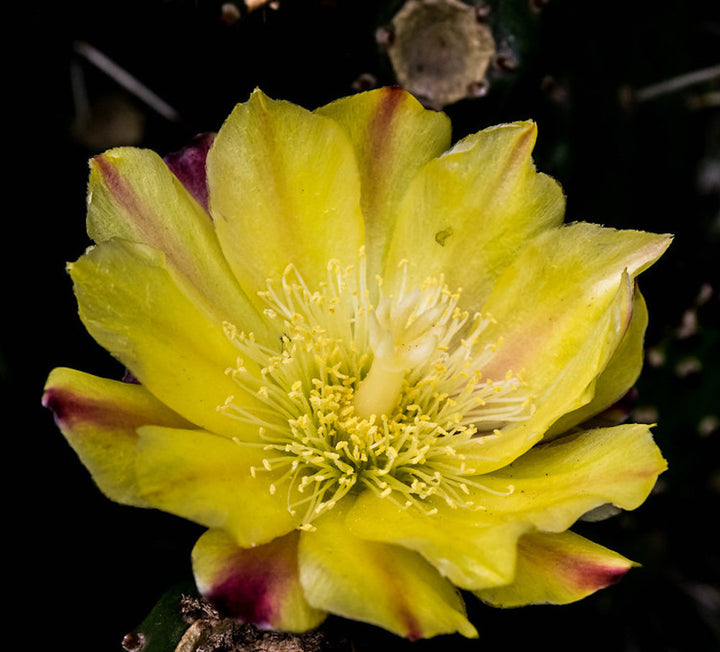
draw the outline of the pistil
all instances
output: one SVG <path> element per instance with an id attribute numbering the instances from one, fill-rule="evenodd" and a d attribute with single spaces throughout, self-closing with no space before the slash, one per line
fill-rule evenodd
<path id="1" fill-rule="evenodd" d="M 403 367 L 395 366 L 386 358 L 376 356 L 369 372 L 365 379 L 360 383 L 355 394 L 354 404 L 357 415 L 364 418 L 374 415 L 389 415 L 397 405 L 405 376 L 407 370 Z"/>

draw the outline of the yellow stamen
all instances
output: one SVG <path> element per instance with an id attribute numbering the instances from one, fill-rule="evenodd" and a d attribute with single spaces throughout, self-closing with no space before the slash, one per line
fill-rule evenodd
<path id="1" fill-rule="evenodd" d="M 277 492 L 281 484 L 286 486 L 289 512 L 298 513 L 307 529 L 315 518 L 333 508 L 347 493 L 370 490 L 404 508 L 414 507 L 428 514 L 437 511 L 432 502 L 439 499 L 454 508 L 483 509 L 469 498 L 473 490 L 495 493 L 474 478 L 475 471 L 466 459 L 482 460 L 477 450 L 484 440 L 501 435 L 503 426 L 528 417 L 533 407 L 517 376 L 510 371 L 501 382 L 484 379 L 482 370 L 491 359 L 499 343 L 483 342 L 483 332 L 490 319 L 476 314 L 472 319 L 459 306 L 460 292 L 451 292 L 441 279 L 429 278 L 418 288 L 408 288 L 404 273 L 396 295 L 384 295 L 382 278 L 372 293 L 365 283 L 365 260 L 362 251 L 357 265 L 345 268 L 336 260 L 327 264 L 327 280 L 316 290 L 309 289 L 296 269 L 289 265 L 280 279 L 267 283 L 265 316 L 277 327 L 279 349 L 272 351 L 229 323 L 224 331 L 239 351 L 237 362 L 225 372 L 246 392 L 254 394 L 267 408 L 246 408 L 230 396 L 218 410 L 237 421 L 257 426 L 268 455 L 252 474 L 272 473 L 268 491 Z"/>

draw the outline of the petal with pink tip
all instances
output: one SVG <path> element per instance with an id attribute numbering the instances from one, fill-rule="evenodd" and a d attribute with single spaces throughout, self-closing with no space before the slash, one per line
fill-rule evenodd
<path id="1" fill-rule="evenodd" d="M 243 622 L 287 631 L 300 632 L 315 628 L 325 617 L 325 612 L 311 607 L 304 596 L 298 574 L 298 531 L 294 532 L 259 546 L 250 548 L 241 548 L 225 533 L 219 530 L 209 530 L 197 541 L 192 554 L 193 570 L 198 588 L 203 596 L 216 606 L 224 617 L 235 618 Z"/>
<path id="2" fill-rule="evenodd" d="M 608 549 L 569 531 L 560 533 L 546 533 L 536 532 L 525 535 L 519 540 L 517 567 L 515 579 L 511 584 L 476 592 L 477 596 L 486 603 L 498 607 L 515 607 L 530 604 L 567 604 L 581 599 L 600 589 L 617 583 L 635 563 Z"/>
<path id="3" fill-rule="evenodd" d="M 417 553 L 402 547 L 362 539 L 349 532 L 345 520 L 345 508 L 342 503 L 314 522 L 317 527 L 314 531 L 302 533 L 299 548 L 300 578 L 308 601 L 317 608 L 352 619 L 372 623 L 402 636 L 415 640 L 441 634 L 458 632 L 467 637 L 477 637 L 477 631 L 466 618 L 463 600 L 451 583 Z"/>
<path id="4" fill-rule="evenodd" d="M 101 378 L 72 369 L 56 368 L 49 375 L 43 395 L 43 405 L 53 411 L 59 428 L 88 470 L 101 491 L 111 499 L 121 503 L 145 507 L 150 505 L 137 494 L 137 484 L 135 474 L 135 451 L 138 427 L 151 424 L 175 427 L 188 427 L 190 424 L 155 398 L 143 386 Z"/>
<path id="5" fill-rule="evenodd" d="M 264 322 L 243 294 L 224 258 L 208 214 L 195 200 L 159 156 L 152 151 L 125 147 L 110 150 L 92 159 L 88 184 L 87 219 L 88 233 L 98 244 L 115 237 L 151 246 L 162 251 L 170 265 L 195 286 L 219 320 L 228 320 L 244 330 L 255 331 L 257 336 L 262 335 Z"/>

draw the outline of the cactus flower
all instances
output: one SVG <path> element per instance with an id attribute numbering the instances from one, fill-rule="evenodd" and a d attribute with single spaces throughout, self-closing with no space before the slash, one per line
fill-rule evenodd
<path id="1" fill-rule="evenodd" d="M 634 562 L 568 530 L 585 513 L 608 504 L 629 511 L 644 502 L 666 465 L 646 425 L 588 426 L 589 419 L 612 405 L 632 387 L 640 371 L 647 311 L 634 279 L 661 256 L 671 237 L 586 223 L 563 224 L 564 197 L 559 185 L 532 165 L 536 124 L 524 121 L 488 128 L 451 145 L 448 117 L 426 109 L 400 88 L 384 88 L 337 100 L 312 112 L 257 92 L 234 110 L 216 135 L 165 161 L 151 151 L 118 147 L 93 158 L 90 167 L 87 226 L 94 245 L 69 267 L 82 321 L 93 338 L 127 368 L 136 382 L 105 379 L 65 367 L 51 371 L 42 400 L 103 493 L 119 503 L 163 510 L 208 527 L 191 554 L 199 591 L 229 616 L 266 627 L 299 632 L 316 627 L 329 613 L 377 625 L 412 640 L 455 631 L 469 638 L 478 634 L 466 615 L 465 599 L 474 596 L 496 607 L 575 601 L 618 580 Z"/>

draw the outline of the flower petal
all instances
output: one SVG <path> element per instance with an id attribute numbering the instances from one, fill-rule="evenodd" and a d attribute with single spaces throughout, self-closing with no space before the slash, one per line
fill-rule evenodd
<path id="1" fill-rule="evenodd" d="M 458 632 L 468 637 L 477 636 L 477 632 L 467 619 L 462 599 L 452 585 L 418 554 L 405 548 L 361 539 L 350 533 L 345 523 L 342 503 L 313 523 L 318 527 L 315 531 L 302 533 L 299 548 L 300 578 L 308 601 L 317 608 L 345 617 L 375 624 L 397 634 L 414 640 L 440 634 Z"/>
<path id="2" fill-rule="evenodd" d="M 469 499 L 484 506 L 487 516 L 513 519 L 530 522 L 539 529 L 556 532 L 567 529 L 583 514 L 601 505 L 609 503 L 626 510 L 636 509 L 647 498 L 655 484 L 658 475 L 666 469 L 666 463 L 653 440 L 648 426 L 643 424 L 629 424 L 608 428 L 602 428 L 565 436 L 535 447 L 507 467 L 489 474 L 475 478 L 479 486 L 474 486 L 469 482 Z"/>
<path id="3" fill-rule="evenodd" d="M 253 300 L 258 300 L 255 293 L 266 290 L 267 278 L 279 278 L 290 263 L 294 264 L 311 289 L 326 280 L 328 260 L 339 259 L 345 264 L 355 263 L 364 240 L 364 230 L 360 208 L 360 181 L 353 150 L 345 133 L 334 121 L 286 102 L 272 100 L 256 90 L 248 102 L 237 106 L 220 130 L 207 159 L 210 207 L 222 247 L 239 282 Z"/>
<path id="4" fill-rule="evenodd" d="M 670 244 L 669 236 L 635 231 L 610 229 L 587 223 L 575 223 L 544 232 L 520 253 L 498 281 L 483 309 L 497 320 L 483 333 L 491 341 L 501 337 L 504 343 L 492 361 L 498 376 L 510 369 L 526 369 L 526 379 L 534 391 L 552 386 L 558 375 L 582 346 L 600 318 L 616 296 L 626 270 L 631 280 L 655 262 Z M 628 326 L 625 322 L 621 335 Z"/>
<path id="5" fill-rule="evenodd" d="M 149 247 L 120 240 L 110 240 L 95 246 L 68 268 L 74 283 L 81 319 L 92 336 L 107 350 L 123 363 L 153 395 L 194 424 L 232 436 L 237 434 L 237 422 L 217 410 L 229 396 L 235 396 L 235 403 L 255 403 L 258 399 L 243 393 L 240 387 L 223 371 L 236 363 L 238 351 L 226 337 L 222 326 L 191 287 L 167 265 L 161 253 Z"/>
<path id="6" fill-rule="evenodd" d="M 313 608 L 306 601 L 299 581 L 298 570 L 298 543 L 299 535 L 297 531 L 254 548 L 241 548 L 226 534 L 219 530 L 209 530 L 197 541 L 192 554 L 193 570 L 198 588 L 202 595 L 217 607 L 223 616 L 260 626 L 296 632 L 306 631 L 319 625 L 325 617 L 325 612 Z"/>
<path id="7" fill-rule="evenodd" d="M 603 370 L 592 385 L 593 397 L 590 402 L 560 418 L 544 436 L 548 438 L 564 432 L 609 408 L 622 398 L 632 388 L 640 373 L 644 360 L 644 337 L 648 322 L 648 311 L 643 297 L 636 287 L 633 300 L 632 317 L 627 330 Z"/>
<path id="8" fill-rule="evenodd" d="M 595 380 L 626 331 L 631 318 L 632 304 L 632 289 L 629 276 L 623 273 L 616 293 L 603 313 L 589 324 L 581 323 L 581 317 L 577 316 L 578 328 L 587 328 L 587 334 L 573 355 L 558 356 L 559 360 L 552 359 L 552 351 L 548 353 L 547 365 L 564 364 L 564 368 L 555 369 L 556 377 L 548 380 L 550 386 L 544 387 L 536 380 L 542 377 L 542 369 L 532 369 L 536 383 L 535 387 L 529 380 L 520 390 L 528 395 L 534 409 L 528 417 L 504 427 L 501 431 L 486 433 L 474 440 L 475 450 L 469 448 L 464 451 L 466 463 L 477 474 L 487 473 L 507 465 L 542 439 L 550 425 L 567 412 L 586 404 L 592 399 Z M 496 363 L 504 357 L 506 343 L 496 349 L 495 357 L 482 369 L 488 378 L 502 378 L 509 370 Z M 527 379 L 528 374 L 521 368 L 520 373 Z M 531 341 L 526 346 L 536 346 Z"/>
<path id="9" fill-rule="evenodd" d="M 43 395 L 43 405 L 53 411 L 57 425 L 90 473 L 101 491 L 113 501 L 147 508 L 148 503 L 137 495 L 137 485 L 135 475 L 135 449 L 137 438 L 136 429 L 140 426 L 150 424 L 187 428 L 187 422 L 156 399 L 143 386 L 101 378 L 72 369 L 56 368 L 49 375 Z"/>
<path id="10" fill-rule="evenodd" d="M 443 275 L 451 290 L 463 288 L 463 306 L 472 313 L 478 310 L 488 296 L 495 281 L 530 238 L 562 222 L 565 198 L 558 184 L 548 176 L 536 172 L 530 156 L 537 136 L 534 123 L 524 122 L 493 127 L 463 139 L 446 153 L 423 167 L 413 180 L 400 207 L 384 274 L 390 288 L 406 273 L 409 287 L 420 286 L 427 277 Z M 397 264 L 407 259 L 406 270 L 397 270 Z"/>
<path id="11" fill-rule="evenodd" d="M 263 467 L 263 460 L 267 455 L 262 446 L 244 444 L 201 430 L 175 429 L 149 426 L 138 429 L 136 472 L 140 495 L 155 507 L 188 519 L 210 528 L 222 529 L 232 536 L 237 545 L 249 547 L 265 543 L 296 528 L 301 521 L 292 516 L 288 508 L 288 497 L 284 493 L 271 491 L 271 483 L 279 478 L 280 472 L 266 471 Z"/>
<path id="12" fill-rule="evenodd" d="M 467 511 L 439 505 L 437 514 L 427 515 L 415 509 L 405 509 L 371 492 L 365 492 L 358 499 L 348 515 L 347 524 L 353 534 L 363 539 L 398 545 L 418 552 L 455 585 L 464 589 L 481 589 L 508 583 L 514 576 L 517 539 L 531 527 L 529 523 L 488 518 L 482 511 Z"/>
<path id="13" fill-rule="evenodd" d="M 505 465 L 539 439 L 556 420 L 592 401 L 596 388 L 596 380 L 606 367 L 625 335 L 631 322 L 633 302 L 633 278 L 656 261 L 670 243 L 670 237 L 635 231 L 619 231 L 585 223 L 577 223 L 544 232 L 524 249 L 499 280 L 483 309 L 495 319 L 482 334 L 491 342 L 502 342 L 483 371 L 486 378 L 503 378 L 510 370 L 523 376 L 524 386 L 536 409 L 530 418 L 504 430 L 501 436 L 478 439 L 488 462 L 480 467 L 485 472 Z"/>
<path id="14" fill-rule="evenodd" d="M 399 87 L 386 87 L 339 99 L 315 111 L 320 114 L 332 118 L 346 131 L 355 150 L 360 172 L 362 193 L 361 200 L 366 229 L 366 241 L 368 261 L 368 278 L 372 279 L 381 272 L 397 213 L 398 206 L 410 182 L 420 167 L 443 152 L 450 146 L 451 123 L 445 114 L 425 109 L 411 94 Z"/>
<path id="15" fill-rule="evenodd" d="M 207 177 L 205 167 L 207 154 L 215 138 L 215 133 L 205 133 L 197 136 L 186 146 L 179 150 L 166 155 L 163 159 L 169 168 L 198 203 L 207 211 L 208 207 L 208 200 Z"/>
<path id="16" fill-rule="evenodd" d="M 529 533 L 519 540 L 516 578 L 511 584 L 476 592 L 477 596 L 486 603 L 498 607 L 515 607 L 530 604 L 565 604 L 579 600 L 601 589 L 618 582 L 635 563 L 616 553 L 569 531 L 560 533 Z"/>
<path id="17" fill-rule="evenodd" d="M 253 330 L 259 337 L 263 322 L 243 294 L 225 260 L 214 232 L 213 224 L 205 210 L 196 202 L 159 156 L 152 151 L 133 148 L 116 148 L 92 159 L 88 191 L 87 233 L 98 243 L 117 237 L 152 246 L 162 251 L 170 264 L 193 284 L 217 313 L 219 319 L 229 320 L 245 330 Z"/>

